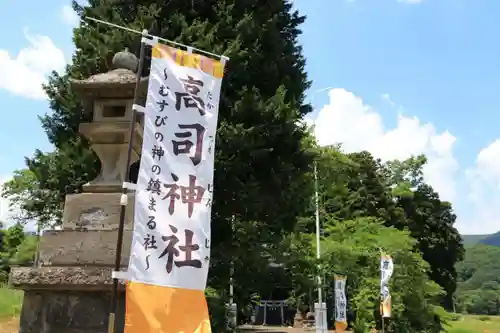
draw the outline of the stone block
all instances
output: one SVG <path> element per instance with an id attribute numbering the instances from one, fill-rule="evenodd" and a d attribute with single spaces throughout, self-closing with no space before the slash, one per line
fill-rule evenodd
<path id="1" fill-rule="evenodd" d="M 42 320 L 43 300 L 41 295 L 37 293 L 33 293 L 25 292 L 24 296 L 21 310 L 20 327 L 20 333 L 30 333 L 41 332 L 40 328 L 42 325 Z"/>
<path id="2" fill-rule="evenodd" d="M 95 292 L 89 292 L 34 290 L 26 291 L 20 319 L 20 333 L 106 333 L 109 314 L 109 293 Z M 118 308 L 116 312 L 117 321 L 116 332 L 121 333 L 124 327 L 124 293 L 120 293 L 119 297 Z"/>
<path id="3" fill-rule="evenodd" d="M 70 265 L 79 266 L 105 266 L 114 267 L 118 230 L 90 230 L 86 231 L 68 230 L 60 230 L 58 231 L 50 231 L 44 232 L 40 242 L 40 261 L 43 266 L 66 266 Z M 130 251 L 132 232 L 129 230 L 125 230 L 123 240 L 121 265 L 124 266 L 128 265 Z"/>
<path id="4" fill-rule="evenodd" d="M 71 194 L 66 196 L 65 206 L 63 216 L 63 229 L 84 229 L 91 230 L 114 229 L 118 229 L 120 210 L 121 210 L 120 199 L 121 193 L 81 193 L 77 194 Z M 134 215 L 135 193 L 128 193 L 128 203 L 126 211 L 126 220 L 125 229 L 131 229 Z"/>

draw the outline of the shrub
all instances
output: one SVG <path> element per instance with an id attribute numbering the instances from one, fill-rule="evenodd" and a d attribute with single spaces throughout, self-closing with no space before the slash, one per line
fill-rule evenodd
<path id="1" fill-rule="evenodd" d="M 21 291 L 11 289 L 6 285 L 0 285 L 0 318 L 4 318 L 16 316 L 20 314 L 22 304 L 23 292 Z"/>
<path id="2" fill-rule="evenodd" d="M 226 332 L 226 318 L 227 310 L 226 306 L 225 301 L 213 288 L 207 287 L 206 294 L 209 311 L 212 330 L 212 332 Z"/>

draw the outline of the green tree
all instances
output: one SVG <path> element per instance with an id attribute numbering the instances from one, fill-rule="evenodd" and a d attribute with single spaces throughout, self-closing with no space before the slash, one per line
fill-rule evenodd
<path id="1" fill-rule="evenodd" d="M 405 217 L 401 210 L 397 208 L 386 180 L 386 175 L 383 171 L 381 162 L 367 152 L 363 152 L 348 154 L 343 153 L 340 146 L 335 147 L 326 147 L 321 150 L 321 156 L 318 162 L 318 173 L 321 198 L 322 215 L 333 215 L 339 220 L 350 219 L 358 217 L 377 217 L 385 221 L 389 225 L 394 225 L 404 229 L 405 223 Z"/>
<path id="2" fill-rule="evenodd" d="M 455 264 L 463 259 L 464 249 L 461 236 L 454 225 L 456 218 L 452 208 L 451 203 L 440 200 L 438 193 L 429 185 L 423 181 L 423 168 L 426 162 L 425 156 L 418 156 L 402 161 L 396 161 L 388 162 L 384 167 L 389 180 L 388 184 L 395 190 L 397 206 L 402 208 L 406 217 L 405 223 L 412 236 L 418 240 L 418 247 L 424 258 L 431 266 L 430 277 L 446 291 L 443 301 L 444 306 L 451 311 L 453 307 L 453 297 L 457 284 L 457 276 Z"/>
<path id="3" fill-rule="evenodd" d="M 397 160 L 388 161 L 383 166 L 382 173 L 383 171 L 388 186 L 392 187 L 392 193 L 394 197 L 413 197 L 413 191 L 424 183 L 423 172 L 423 167 L 427 161 L 425 155 L 420 155 L 418 156 L 413 156 L 403 161 Z"/>
<path id="4" fill-rule="evenodd" d="M 384 249 L 394 258 L 394 272 L 389 285 L 392 301 L 392 318 L 387 328 L 387 332 L 405 332 L 409 333 L 426 332 L 441 332 L 442 326 L 438 316 L 439 310 L 439 296 L 441 292 L 439 286 L 430 280 L 426 272 L 430 268 L 418 252 L 412 251 L 417 242 L 407 232 L 384 226 L 380 220 L 367 217 L 362 217 L 351 220 L 339 221 L 331 217 L 325 221 L 325 237 L 322 243 L 322 265 L 329 280 L 333 280 L 333 274 L 345 275 L 347 279 L 348 311 L 350 312 L 351 324 L 354 332 L 359 333 L 369 332 L 374 327 L 380 327 L 379 303 L 380 273 L 380 249 Z"/>
<path id="5" fill-rule="evenodd" d="M 21 223 L 26 223 L 30 221 L 37 221 L 38 226 L 42 228 L 61 223 L 62 211 L 64 204 L 64 199 L 67 192 L 76 192 L 80 190 L 82 185 L 95 176 L 98 163 L 95 159 L 93 154 L 83 143 L 82 138 L 76 138 L 71 141 L 65 142 L 55 152 L 46 153 L 36 150 L 34 156 L 26 159 L 27 169 L 15 170 L 13 178 L 4 184 L 2 196 L 11 200 L 11 204 L 19 208 L 21 215 L 14 217 Z M 86 163 L 90 161 L 90 167 Z"/>
<path id="6" fill-rule="evenodd" d="M 15 254 L 18 250 L 20 246 L 23 242 L 25 238 L 24 229 L 20 223 L 16 223 L 3 232 L 2 242 L 3 248 L 0 254 L 0 283 L 7 281 L 9 270 L 10 272 L 11 259 Z"/>
<path id="7" fill-rule="evenodd" d="M 8 272 L 9 268 L 8 257 L 5 253 L 6 249 L 5 242 L 5 238 L 6 230 L 2 230 L 4 229 L 3 222 L 0 231 L 0 284 L 6 282 L 8 278 Z"/>
<path id="8" fill-rule="evenodd" d="M 456 295 L 456 307 L 458 311 L 474 314 L 483 314 L 496 315 L 500 313 L 499 301 L 500 297 L 500 247 L 477 244 L 466 248 L 464 260 L 456 264 L 456 268 L 458 277 L 458 285 Z"/>
<path id="9" fill-rule="evenodd" d="M 5 234 L 4 239 L 4 243 L 5 251 L 10 258 L 17 252 L 18 248 L 23 242 L 25 238 L 24 227 L 19 223 L 17 223 L 12 226 L 8 228 Z"/>
<path id="10" fill-rule="evenodd" d="M 0 253 L 4 251 L 4 236 L 5 232 L 4 227 L 2 222 L 0 222 Z"/>
<path id="11" fill-rule="evenodd" d="M 456 217 L 450 203 L 441 201 L 438 194 L 423 179 L 423 168 L 426 162 L 425 156 L 416 156 L 403 161 L 391 161 L 383 164 L 367 152 L 343 154 L 340 146 L 322 148 L 318 168 L 323 217 L 333 216 L 339 221 L 361 217 L 375 217 L 381 219 L 388 226 L 392 226 L 402 230 L 409 230 L 411 236 L 417 240 L 416 247 L 422 252 L 424 260 L 429 263 L 431 268 L 429 272 L 431 279 L 440 285 L 446 292 L 442 302 L 448 309 L 452 309 L 452 296 L 456 288 L 456 277 L 455 264 L 462 259 L 464 251 L 460 235 L 454 225 Z"/>
<path id="12" fill-rule="evenodd" d="M 315 235 L 310 233 L 300 232 L 296 231 L 284 238 L 281 247 L 280 254 L 276 260 L 283 265 L 287 280 L 289 278 L 289 289 L 288 302 L 290 305 L 303 312 L 315 300 L 309 298 L 311 290 L 317 287 L 316 276 L 318 271 L 316 254 L 312 245 L 315 240 Z"/>
<path id="13" fill-rule="evenodd" d="M 33 235 L 29 235 L 24 238 L 21 244 L 17 247 L 17 251 L 14 253 L 10 259 L 10 263 L 16 265 L 23 265 L 32 264 L 35 258 L 36 253 L 38 248 L 38 237 Z"/>

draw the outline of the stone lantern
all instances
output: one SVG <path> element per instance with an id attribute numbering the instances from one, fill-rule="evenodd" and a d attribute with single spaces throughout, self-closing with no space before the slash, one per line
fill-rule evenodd
<path id="1" fill-rule="evenodd" d="M 125 51 L 116 54 L 113 59 L 113 65 L 117 68 L 109 72 L 93 76 L 85 80 L 73 80 L 71 84 L 74 92 L 80 95 L 83 102 L 85 115 L 90 118 L 90 122 L 80 124 L 79 131 L 90 141 L 92 150 L 98 155 L 101 162 L 101 172 L 97 178 L 84 186 L 84 192 L 98 192 L 107 193 L 120 192 L 122 184 L 125 179 L 126 158 L 130 135 L 129 130 L 132 117 L 132 110 L 136 77 L 134 72 L 137 67 L 137 58 L 132 54 Z M 142 126 L 135 126 L 132 163 L 138 160 L 142 143 Z M 143 96 L 147 87 L 147 78 L 143 78 L 141 87 Z"/>
<path id="2" fill-rule="evenodd" d="M 79 132 L 89 140 L 92 149 L 100 159 L 101 169 L 98 177 L 83 186 L 83 193 L 67 194 L 65 203 L 62 229 L 43 232 L 40 242 L 39 267 L 13 267 L 10 278 L 12 286 L 25 291 L 21 316 L 20 333 L 42 332 L 46 333 L 71 332 L 85 333 L 106 332 L 112 281 L 111 273 L 114 267 L 122 183 L 134 179 L 125 179 L 126 163 L 126 156 L 129 143 L 132 108 L 136 81 L 137 57 L 126 51 L 116 54 L 113 59 L 114 70 L 95 75 L 83 80 L 71 80 L 72 89 L 81 99 L 85 118 L 89 120 L 80 124 Z M 134 193 L 130 192 L 127 209 L 121 265 L 125 268 L 129 258 L 134 205 Z M 139 159 L 142 144 L 143 120 L 138 116 L 134 134 L 131 164 Z M 147 92 L 147 78 L 142 78 L 139 87 L 139 95 L 144 102 Z M 123 292 L 118 313 L 119 322 L 123 322 Z M 117 332 L 123 331 L 123 327 L 116 326 Z"/>

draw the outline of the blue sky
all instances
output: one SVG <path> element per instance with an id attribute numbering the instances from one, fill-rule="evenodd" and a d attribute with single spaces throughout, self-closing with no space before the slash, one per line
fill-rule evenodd
<path id="1" fill-rule="evenodd" d="M 302 28 L 304 33 L 301 39 L 307 59 L 307 70 L 314 83 L 309 95 L 317 110 L 310 120 L 316 122 L 318 141 L 323 144 L 343 142 L 348 151 L 366 149 L 382 159 L 403 158 L 423 152 L 430 157 L 425 172 L 426 178 L 439 192 L 443 198 L 452 201 L 459 219 L 457 225 L 462 232 L 471 233 L 500 231 L 500 141 L 500 131 L 496 128 L 500 120 L 499 103 L 495 93 L 500 90 L 500 45 L 498 41 L 500 2 L 493 0 L 295 0 L 294 5 L 309 18 Z M 6 143 L 0 151 L 0 180 L 8 179 L 13 170 L 24 166 L 24 156 L 31 155 L 35 148 L 51 150 L 36 116 L 50 111 L 38 86 L 50 69 L 61 69 L 74 51 L 71 40 L 75 17 L 68 7 L 69 1 L 48 0 L 28 6 L 22 2 L 0 1 L 0 17 L 2 36 L 0 40 L 0 97 L 4 115 L 0 127 L 0 140 Z M 0 217 L 6 215 L 5 200 L 1 206 Z M 327 87 L 335 88 L 329 91 L 313 93 Z"/>

